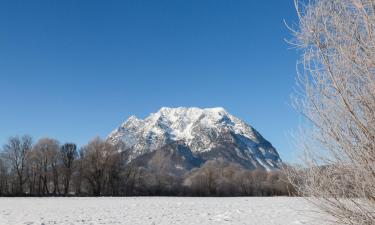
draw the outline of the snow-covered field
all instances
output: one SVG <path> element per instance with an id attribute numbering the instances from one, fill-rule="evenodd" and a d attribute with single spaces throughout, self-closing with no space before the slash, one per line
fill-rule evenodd
<path id="1" fill-rule="evenodd" d="M 324 224 L 316 220 L 317 216 L 312 212 L 312 208 L 302 199 L 298 198 L 285 198 L 281 197 L 271 198 L 177 198 L 152 197 L 148 198 L 0 198 L 0 225 L 32 225 L 38 225 L 61 224 L 67 225 L 74 224 L 86 225 L 93 224 L 104 224 L 155 225 L 179 224 L 194 225 L 217 224 L 252 225 L 265 225 Z"/>

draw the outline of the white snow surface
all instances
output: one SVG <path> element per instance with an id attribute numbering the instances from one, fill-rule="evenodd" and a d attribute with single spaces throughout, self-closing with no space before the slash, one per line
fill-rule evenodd
<path id="1" fill-rule="evenodd" d="M 325 225 L 322 215 L 315 214 L 312 207 L 304 199 L 298 198 L 277 197 L 269 198 L 185 198 L 169 197 L 119 198 L 115 197 L 111 198 L 0 198 L 0 225 L 48 225 L 52 224 L 63 225 L 94 225 L 98 224 L 109 225 L 121 224 L 136 225 L 198 225 L 218 225 L 222 224 L 241 225 L 295 225 L 302 224 L 311 225 L 316 224 Z"/>

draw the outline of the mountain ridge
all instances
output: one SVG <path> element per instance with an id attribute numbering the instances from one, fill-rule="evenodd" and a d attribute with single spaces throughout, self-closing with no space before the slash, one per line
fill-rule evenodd
<path id="1" fill-rule="evenodd" d="M 190 150 L 194 157 L 197 157 L 204 161 L 222 158 L 228 161 L 236 163 L 250 169 L 261 168 L 267 170 L 272 170 L 280 168 L 282 164 L 280 157 L 275 148 L 257 131 L 245 122 L 229 113 L 223 107 L 209 108 L 187 107 L 170 108 L 164 107 L 155 113 L 152 113 L 144 119 L 140 119 L 135 116 L 131 116 L 108 136 L 107 140 L 114 144 L 121 142 L 129 154 L 129 162 L 147 153 L 156 151 L 171 143 L 178 142 L 184 145 Z"/>

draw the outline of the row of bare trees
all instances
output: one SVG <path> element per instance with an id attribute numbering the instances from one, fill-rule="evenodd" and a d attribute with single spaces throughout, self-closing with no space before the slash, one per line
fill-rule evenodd
<path id="1" fill-rule="evenodd" d="M 47 138 L 43 138 L 33 145 L 31 136 L 26 135 L 22 137 L 11 137 L 5 145 L 0 153 L 0 195 L 34 195 L 39 196 L 81 194 L 93 195 L 97 196 L 102 194 L 107 185 L 113 185 L 116 175 L 114 170 L 119 170 L 120 166 L 120 154 L 116 153 L 115 146 L 96 138 L 83 148 L 78 150 L 76 145 L 72 143 L 66 143 L 61 146 L 57 140 Z"/>
<path id="2" fill-rule="evenodd" d="M 292 186 L 288 183 L 286 181 L 283 174 L 278 171 L 267 172 L 267 171 L 259 169 L 253 170 L 247 170 L 236 164 L 226 162 L 219 160 L 206 162 L 202 167 L 193 170 L 185 177 L 184 184 L 189 190 L 191 195 L 200 196 L 275 196 L 286 195 L 291 196 L 294 192 Z"/>
<path id="3" fill-rule="evenodd" d="M 0 194 L 5 195 L 21 195 L 25 194 L 36 195 L 68 194 L 71 182 L 73 171 L 73 163 L 77 156 L 77 148 L 75 144 L 67 143 L 61 146 L 57 140 L 46 138 L 41 139 L 34 145 L 32 145 L 32 138 L 26 135 L 22 137 L 11 137 L 1 150 L 0 165 L 1 169 L 0 174 Z"/>
<path id="4" fill-rule="evenodd" d="M 128 163 L 120 149 L 120 146 L 116 146 L 100 139 L 96 138 L 80 149 L 73 143 L 60 144 L 56 139 L 42 138 L 33 145 L 31 136 L 26 136 L 20 137 L 11 137 L 0 152 L 0 196 L 65 196 L 69 195 L 82 196 L 153 196 L 157 195 L 182 196 L 260 196 L 289 195 L 291 191 L 285 180 L 279 172 L 268 172 L 261 170 L 249 171 L 237 165 L 223 162 L 219 160 L 215 161 L 209 161 L 199 168 L 194 169 L 185 175 L 177 175 Z"/>
<path id="5" fill-rule="evenodd" d="M 208 161 L 199 168 L 194 169 L 182 176 L 178 176 L 166 173 L 162 173 L 141 167 L 134 167 L 130 166 L 125 169 L 127 181 L 123 187 L 126 195 L 159 196 L 197 196 L 201 197 L 208 196 L 228 196 L 289 196 L 295 194 L 293 187 L 287 182 L 283 174 L 279 171 L 268 172 L 264 170 L 247 170 L 238 165 L 230 163 L 226 163 L 220 160 Z"/>

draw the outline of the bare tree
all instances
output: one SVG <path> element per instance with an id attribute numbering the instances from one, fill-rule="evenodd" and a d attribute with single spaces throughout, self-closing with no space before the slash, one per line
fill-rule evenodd
<path id="1" fill-rule="evenodd" d="M 62 173 L 63 177 L 64 193 L 66 195 L 68 194 L 72 175 L 73 171 L 73 163 L 77 156 L 77 146 L 71 143 L 67 143 L 60 147 L 60 155 L 62 163 Z"/>
<path id="2" fill-rule="evenodd" d="M 83 157 L 84 157 L 82 148 L 78 151 L 77 158 L 75 161 L 75 165 L 74 170 L 72 176 L 72 181 L 74 189 L 75 194 L 81 195 L 82 193 L 82 189 L 84 177 L 84 172 Z"/>
<path id="3" fill-rule="evenodd" d="M 42 193 L 41 187 L 42 185 L 42 181 L 43 175 L 42 177 L 43 172 L 42 168 L 43 168 L 42 158 L 39 153 L 41 153 L 40 152 L 33 149 L 29 154 L 26 167 L 26 172 L 29 191 L 28 193 L 32 195 L 36 194 L 41 195 Z"/>
<path id="4" fill-rule="evenodd" d="M 0 196 L 3 195 L 8 194 L 8 184 L 9 180 L 8 179 L 8 174 L 7 167 L 6 163 L 1 154 L 0 155 Z"/>
<path id="5" fill-rule="evenodd" d="M 126 196 L 130 196 L 135 195 L 137 194 L 136 190 L 139 185 L 140 187 L 141 181 L 142 170 L 131 163 L 127 165 L 123 172 L 123 177 L 125 185 L 124 189 L 124 193 Z"/>
<path id="6" fill-rule="evenodd" d="M 264 171 L 260 169 L 257 169 L 253 171 L 252 170 L 251 174 L 253 181 L 253 193 L 257 196 L 264 196 L 264 191 L 263 184 L 267 177 L 267 173 Z"/>
<path id="7" fill-rule="evenodd" d="M 251 171 L 243 170 L 240 171 L 239 170 L 235 178 L 237 184 L 241 190 L 241 193 L 246 196 L 253 196 L 254 194 L 253 185 L 254 187 L 254 180 L 252 175 L 251 177 Z"/>
<path id="8" fill-rule="evenodd" d="M 41 170 L 40 172 L 41 194 L 49 194 L 50 190 L 49 186 L 51 181 L 53 184 L 53 194 L 59 193 L 59 182 L 58 175 L 59 177 L 58 164 L 59 143 L 57 140 L 49 138 L 41 138 L 35 145 L 33 149 L 33 154 L 36 159 Z"/>
<path id="9" fill-rule="evenodd" d="M 104 185 L 106 181 L 106 177 L 108 177 L 108 171 L 113 161 L 117 155 L 115 155 L 116 151 L 115 146 L 105 141 L 103 141 L 99 138 L 95 138 L 94 140 L 90 142 L 87 146 L 84 147 L 82 152 L 83 156 L 83 170 L 84 175 L 91 187 L 92 191 L 95 196 L 99 196 L 102 195 Z"/>
<path id="10" fill-rule="evenodd" d="M 337 224 L 375 224 L 375 218 L 375 0 L 311 0 L 307 2 L 302 2 L 295 0 L 299 18 L 299 26 L 294 32 L 296 39 L 295 43 L 303 52 L 299 73 L 300 92 L 296 94 L 296 106 L 305 116 L 309 122 L 300 135 L 300 147 L 304 149 L 304 158 L 305 166 L 289 171 L 290 178 L 301 195 L 316 197 L 310 199 L 325 212 L 332 216 Z"/>
<path id="11" fill-rule="evenodd" d="M 17 137 L 18 136 L 9 138 L 8 142 L 3 148 L 4 153 L 6 160 L 8 160 L 11 165 L 13 171 L 16 175 L 18 183 L 17 192 L 19 194 L 23 194 L 24 192 L 25 175 L 26 169 L 26 163 L 28 155 L 32 147 L 32 138 L 26 135 L 21 138 Z"/>

